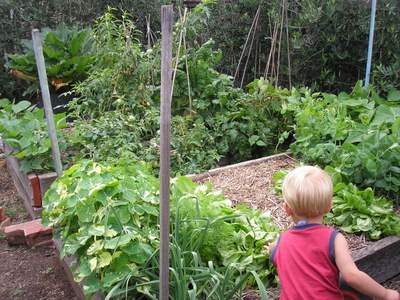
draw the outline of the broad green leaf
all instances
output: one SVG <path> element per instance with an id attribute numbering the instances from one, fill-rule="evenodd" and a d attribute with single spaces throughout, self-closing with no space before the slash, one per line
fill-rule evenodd
<path id="1" fill-rule="evenodd" d="M 381 105 L 377 107 L 376 111 L 375 116 L 371 124 L 372 126 L 374 125 L 378 125 L 378 126 L 385 123 L 392 123 L 394 122 L 396 118 L 400 116 L 400 108 L 396 108 L 389 106 L 385 105 Z"/>
<path id="2" fill-rule="evenodd" d="M 103 236 L 106 230 L 104 225 L 92 225 L 91 227 L 90 225 L 88 232 L 90 235 L 97 236 Z"/>
<path id="3" fill-rule="evenodd" d="M 12 106 L 12 109 L 15 114 L 16 112 L 16 114 L 21 112 L 25 110 L 31 106 L 31 103 L 27 101 L 21 101 L 16 104 Z"/>
<path id="4" fill-rule="evenodd" d="M 366 163 L 366 167 L 369 172 L 373 175 L 377 173 L 377 164 L 374 160 L 368 159 Z"/>
<path id="5" fill-rule="evenodd" d="M 251 146 L 253 145 L 259 140 L 259 136 L 258 135 L 254 135 L 249 138 L 249 142 Z"/>
<path id="6" fill-rule="evenodd" d="M 64 255 L 61 256 L 68 255 L 74 255 L 76 252 L 80 247 L 80 245 L 72 235 L 70 238 L 69 238 L 64 242 L 62 250 Z"/>
<path id="7" fill-rule="evenodd" d="M 96 293 L 98 291 L 99 291 L 101 284 L 100 280 L 93 276 L 89 276 L 91 277 L 86 278 L 83 283 L 83 290 L 85 295 L 88 295 Z"/>
<path id="8" fill-rule="evenodd" d="M 108 252 L 101 252 L 99 257 L 98 258 L 98 266 L 99 268 L 103 268 L 107 266 L 111 263 L 112 259 L 112 257 L 110 253 Z"/>
<path id="9" fill-rule="evenodd" d="M 88 262 L 90 271 L 92 272 L 96 269 L 97 265 L 97 259 L 98 258 L 95 257 L 91 258 Z"/>
<path id="10" fill-rule="evenodd" d="M 98 240 L 94 242 L 93 242 L 87 250 L 87 255 L 93 255 L 98 252 L 102 250 L 104 245 L 103 240 Z"/>
<path id="11" fill-rule="evenodd" d="M 80 279 L 84 279 L 85 277 L 89 276 L 92 271 L 93 271 L 90 266 L 90 259 L 89 261 L 85 258 L 80 261 L 79 268 L 79 277 Z"/>
<path id="12" fill-rule="evenodd" d="M 256 143 L 257 147 L 258 146 L 264 147 L 268 145 L 267 144 L 261 140 L 258 140 Z"/>
<path id="13" fill-rule="evenodd" d="M 10 100 L 9 100 L 5 98 L 1 99 L 0 100 L 0 108 L 4 108 L 2 109 L 6 108 L 11 105 L 11 104 Z"/>
<path id="14" fill-rule="evenodd" d="M 372 222 L 370 218 L 364 219 L 359 218 L 358 220 L 357 218 L 357 228 L 362 231 L 366 232 L 371 230 L 372 228 Z"/>
<path id="15" fill-rule="evenodd" d="M 388 95 L 387 100 L 391 102 L 395 102 L 400 101 L 400 91 L 396 89 L 393 89 L 389 91 Z"/>
<path id="16" fill-rule="evenodd" d="M 118 247 L 124 246 L 125 245 L 129 243 L 131 239 L 129 235 L 125 235 L 121 236 L 115 237 L 111 239 L 105 240 L 104 247 L 106 249 L 115 249 Z"/>
<path id="17" fill-rule="evenodd" d="M 79 203 L 77 206 L 76 213 L 80 222 L 90 222 L 94 218 L 96 210 L 95 209 L 94 205 L 91 203 Z"/>
<path id="18" fill-rule="evenodd" d="M 128 244 L 126 247 L 122 248 L 122 251 L 128 254 L 131 260 L 135 262 L 136 263 L 141 264 L 145 262 L 150 256 L 151 255 L 153 250 L 152 249 L 149 245 L 138 242 L 135 241 Z"/>
<path id="19" fill-rule="evenodd" d="M 128 207 L 126 206 L 120 206 L 116 208 L 117 216 L 116 216 L 122 224 L 125 224 L 129 222 L 131 215 Z"/>

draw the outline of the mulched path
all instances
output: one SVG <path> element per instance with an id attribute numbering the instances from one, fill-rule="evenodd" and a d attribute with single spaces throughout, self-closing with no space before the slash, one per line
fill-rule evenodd
<path id="1" fill-rule="evenodd" d="M 3 235 L 0 235 L 0 300 L 25 300 L 29 299 L 42 300 L 60 300 L 64 299 L 73 300 L 77 299 L 64 274 L 62 269 L 58 263 L 58 257 L 54 246 L 42 246 L 35 248 L 29 248 L 25 246 L 9 247 Z M 21 200 L 18 195 L 11 178 L 6 168 L 5 161 L 0 158 L 0 206 L 5 207 L 7 216 L 11 217 L 11 223 L 15 224 L 30 220 L 29 216 L 26 212 Z"/>

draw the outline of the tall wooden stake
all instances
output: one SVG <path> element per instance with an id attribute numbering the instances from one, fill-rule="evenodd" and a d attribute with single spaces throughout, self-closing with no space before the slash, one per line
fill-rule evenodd
<path id="1" fill-rule="evenodd" d="M 170 215 L 169 206 L 169 199 L 170 193 L 169 189 L 170 171 L 170 142 L 171 120 L 172 77 L 172 35 L 173 5 L 163 5 L 161 9 L 161 97 L 160 106 L 161 110 L 160 123 L 160 276 L 160 300 L 169 300 L 169 228 L 170 224 L 169 219 Z"/>
<path id="2" fill-rule="evenodd" d="M 54 165 L 57 175 L 61 177 L 62 171 L 62 166 L 60 153 L 59 146 L 57 138 L 56 130 L 50 96 L 44 58 L 43 54 L 42 41 L 40 35 L 40 31 L 37 29 L 32 29 L 32 35 L 33 47 L 35 55 L 42 97 L 45 113 L 48 130 L 52 148 L 52 153 Z"/>

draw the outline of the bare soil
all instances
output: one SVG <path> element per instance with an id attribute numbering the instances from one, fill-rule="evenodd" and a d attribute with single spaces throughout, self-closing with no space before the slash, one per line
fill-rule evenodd
<path id="1" fill-rule="evenodd" d="M 59 300 L 64 299 L 73 300 L 77 299 L 74 294 L 61 267 L 58 263 L 58 255 L 53 245 L 34 248 L 29 248 L 25 246 L 9 247 L 3 235 L 0 235 L 0 300 L 25 300 L 29 299 L 42 300 Z M 8 173 L 4 160 L 0 158 L 0 206 L 6 208 L 6 215 L 11 218 L 11 223 L 15 224 L 30 220 L 29 216 L 26 212 L 12 181 L 11 177 Z"/>

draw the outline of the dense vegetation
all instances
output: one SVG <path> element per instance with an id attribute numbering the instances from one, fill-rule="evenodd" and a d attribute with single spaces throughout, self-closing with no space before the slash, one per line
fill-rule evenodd
<path id="1" fill-rule="evenodd" d="M 390 90 L 387 99 L 381 97 L 372 89 L 364 89 L 359 81 L 351 94 L 342 93 L 338 95 L 319 93 L 312 94 L 308 89 L 303 92 L 294 91 L 288 100 L 285 110 L 295 114 L 295 125 L 294 130 L 295 142 L 290 146 L 295 155 L 299 155 L 307 162 L 317 163 L 322 166 L 330 165 L 338 171 L 346 180 L 362 187 L 372 187 L 382 194 L 398 197 L 398 193 L 400 186 L 400 171 L 399 167 L 400 157 L 400 92 L 396 90 Z"/>
<path id="2" fill-rule="evenodd" d="M 100 291 L 109 296 L 127 295 L 136 299 L 158 299 L 159 243 L 159 180 L 151 174 L 149 167 L 143 164 L 123 161 L 113 165 L 100 164 L 89 161 L 82 161 L 65 172 L 45 195 L 43 220 L 44 224 L 52 226 L 57 230 L 60 238 L 64 241 L 62 255 L 75 255 L 78 259 L 75 272 L 75 279 L 83 282 L 85 293 L 90 294 Z M 172 180 L 171 193 L 171 298 L 176 299 L 230 299 L 234 296 L 239 297 L 245 287 L 258 281 L 274 280 L 274 276 L 264 244 L 276 239 L 277 228 L 271 223 L 271 219 L 259 211 L 242 206 L 232 207 L 231 202 L 207 185 L 198 185 L 185 177 L 178 177 Z M 261 290 L 263 285 L 259 282 Z"/>
<path id="3" fill-rule="evenodd" d="M 289 113 L 295 120 L 292 133 L 286 132 L 284 136 L 293 134 L 295 139 L 290 148 L 296 156 L 300 157 L 306 163 L 317 164 L 327 170 L 334 180 L 334 192 L 333 209 L 327 216 L 326 220 L 330 223 L 336 225 L 346 232 L 355 233 L 366 233 L 371 239 L 378 239 L 383 235 L 400 234 L 400 217 L 393 212 L 393 206 L 398 204 L 398 195 L 400 179 L 400 171 L 398 167 L 400 163 L 400 94 L 398 90 L 393 89 L 389 91 L 387 99 L 381 98 L 373 88 L 364 89 L 359 81 L 350 94 L 342 92 L 338 95 L 323 93 L 313 93 L 307 89 L 298 90 L 294 89 L 283 106 L 282 113 Z M 275 175 L 277 189 L 286 173 L 281 172 Z M 377 195 L 384 195 L 390 197 L 394 202 Z"/>
<path id="4" fill-rule="evenodd" d="M 41 172 L 52 170 L 53 168 L 51 156 L 51 143 L 48 134 L 47 125 L 44 119 L 44 113 L 43 109 L 38 109 L 33 106 L 27 101 L 22 101 L 15 104 L 11 103 L 8 99 L 0 99 L 0 128 L 1 138 L 8 146 L 12 147 L 12 152 L 7 154 L 14 156 L 19 159 L 21 169 L 24 173 L 28 173 L 32 171 Z M 66 146 L 60 130 L 66 126 L 65 117 L 62 113 L 55 117 L 56 126 L 58 130 L 59 145 L 61 150 L 65 150 Z"/>
<path id="5" fill-rule="evenodd" d="M 265 299 L 265 285 L 273 282 L 275 274 L 269 263 L 264 245 L 275 238 L 278 230 L 267 216 L 259 211 L 242 206 L 232 207 L 231 202 L 207 185 L 198 185 L 178 175 L 199 172 L 223 164 L 254 158 L 290 148 L 300 160 L 326 168 L 334 180 L 334 207 L 325 220 L 347 232 L 367 234 L 372 240 L 400 232 L 400 219 L 393 211 L 393 200 L 398 200 L 400 181 L 400 92 L 395 89 L 396 58 L 397 41 L 389 45 L 385 40 L 377 39 L 378 47 L 388 47 L 387 56 L 378 58 L 381 65 L 375 71 L 378 90 L 362 88 L 360 81 L 352 91 L 335 94 L 316 92 L 316 86 L 328 90 L 348 90 L 362 74 L 367 18 L 353 18 L 347 23 L 341 20 L 352 14 L 366 11 L 364 1 L 332 1 L 322 4 L 317 1 L 261 1 L 259 5 L 268 15 L 255 27 L 256 54 L 247 54 L 249 71 L 239 68 L 239 76 L 232 76 L 246 31 L 242 25 L 248 23 L 258 3 L 247 0 L 229 3 L 229 16 L 209 19 L 221 13 L 222 2 L 206 1 L 187 14 L 181 11 L 174 28 L 174 89 L 172 103 L 172 145 L 171 160 L 173 176 L 171 195 L 171 294 L 173 299 L 223 299 L 240 298 L 245 287 L 257 285 Z M 63 244 L 62 255 L 76 255 L 75 279 L 82 282 L 88 296 L 98 291 L 110 298 L 158 299 L 159 205 L 159 184 L 156 176 L 159 160 L 160 42 L 150 38 L 150 44 L 142 44 L 146 37 L 128 14 L 109 8 L 89 30 L 63 29 L 46 34 L 45 53 L 50 84 L 68 84 L 69 95 L 73 97 L 67 114 L 73 121 L 63 135 L 59 132 L 62 151 L 67 143 L 73 150 L 73 165 L 51 187 L 44 199 L 43 223 L 54 227 Z M 2 139 L 16 150 L 12 154 L 19 158 L 24 172 L 52 169 L 43 111 L 24 101 L 17 103 L 0 100 L 0 130 Z M 261 29 L 267 25 L 269 35 L 283 27 L 287 8 L 291 25 L 289 45 L 292 55 L 292 71 L 287 67 L 286 40 L 263 39 Z M 35 68 L 31 51 L 27 49 L 23 54 L 10 56 L 9 66 L 27 77 L 34 78 Z M 396 4 L 388 3 L 378 11 L 387 15 L 385 34 L 397 35 Z M 279 84 L 288 85 L 290 71 L 294 85 L 309 84 L 314 88 L 279 88 Z M 65 126 L 64 114 L 56 117 L 59 131 Z M 269 56 L 273 59 L 266 75 L 262 70 Z M 275 42 L 273 53 L 263 53 L 263 47 L 269 47 Z M 343 42 L 342 38 L 359 42 L 358 47 Z M 281 172 L 276 175 L 277 186 L 285 173 Z M 227 25 L 232 17 L 238 26 Z M 236 39 L 225 39 L 239 31 Z M 348 34 L 336 40 L 337 34 L 343 32 Z"/>
<path id="6" fill-rule="evenodd" d="M 215 65 L 221 60 L 221 52 L 214 50 L 213 40 L 200 44 L 187 38 L 188 48 L 176 49 L 178 57 L 172 106 L 172 171 L 184 174 L 197 172 L 215 167 L 220 160 L 224 159 L 230 162 L 248 159 L 274 151 L 280 134 L 289 129 L 280 112 L 283 95 L 289 95 L 289 91 L 274 88 L 270 83 L 261 79 L 249 84 L 247 92 L 234 87 L 232 78 L 215 70 Z M 110 9 L 95 25 L 93 31 L 96 62 L 91 68 L 89 77 L 74 87 L 74 93 L 81 95 L 70 104 L 71 112 L 77 119 L 74 123 L 76 129 L 70 141 L 79 148 L 81 157 L 94 159 L 100 161 L 121 157 L 130 157 L 158 164 L 159 97 L 160 81 L 159 43 L 150 50 L 143 51 L 138 38 L 140 33 L 126 15 L 119 21 Z M 175 28 L 175 45 L 178 45 L 181 32 L 189 31 L 189 24 L 196 22 L 209 12 L 207 6 L 200 5 L 187 18 L 186 23 L 178 22 Z"/>
<path id="7" fill-rule="evenodd" d="M 255 31 L 252 31 L 239 68 L 236 84 L 240 84 L 243 74 L 245 74 L 244 84 L 262 76 L 274 81 L 277 76 L 279 85 L 289 87 L 289 72 L 292 85 L 305 85 L 326 91 L 349 91 L 356 81 L 364 78 L 368 36 L 370 9 L 370 1 L 344 0 L 346 1 L 292 0 L 257 1 L 251 0 L 217 0 L 209 13 L 210 18 L 203 25 L 196 38 L 202 43 L 212 38 L 224 55 L 217 69 L 227 74 L 234 75 L 248 34 L 259 5 L 260 13 Z M 177 9 L 182 6 L 182 0 L 142 0 L 126 1 L 104 0 L 55 0 L 51 2 L 16 0 L 1 1 L 0 10 L 3 18 L 0 22 L 0 28 L 4 34 L 0 37 L 0 45 L 1 59 L 8 53 L 14 53 L 20 51 L 20 39 L 29 38 L 31 27 L 54 27 L 63 22 L 69 25 L 91 25 L 96 18 L 102 15 L 108 6 L 124 9 L 133 15 L 139 29 L 145 33 L 142 38 L 143 44 L 151 43 L 158 37 L 160 14 L 160 4 L 175 3 Z M 383 92 L 392 87 L 399 87 L 400 19 L 400 3 L 396 0 L 378 1 L 373 60 L 373 81 Z M 11 97 L 20 95 L 22 81 L 12 81 L 4 69 L 0 71 L 0 95 Z M 272 47 L 270 66 L 274 64 L 275 73 L 270 70 L 267 77 L 265 71 Z M 288 61 L 287 48 L 290 52 L 290 70 Z M 280 65 L 278 77 L 276 73 L 276 65 Z M 151 30 L 147 35 L 147 24 Z M 288 27 L 288 40 L 285 34 Z M 249 57 L 246 69 L 247 56 Z"/>
<path id="8" fill-rule="evenodd" d="M 94 57 L 90 55 L 90 49 L 91 45 L 89 31 L 85 30 L 79 30 L 72 28 L 67 28 L 63 25 L 59 25 L 55 31 L 46 28 L 42 30 L 43 38 L 43 52 L 49 85 L 55 91 L 71 88 L 71 85 L 86 78 L 89 67 L 94 62 Z M 16 54 L 7 56 L 9 60 L 6 66 L 11 74 L 18 78 L 26 80 L 32 83 L 23 94 L 27 95 L 37 92 L 39 87 L 37 75 L 37 70 L 35 58 L 31 40 L 22 40 L 24 54 Z"/>

